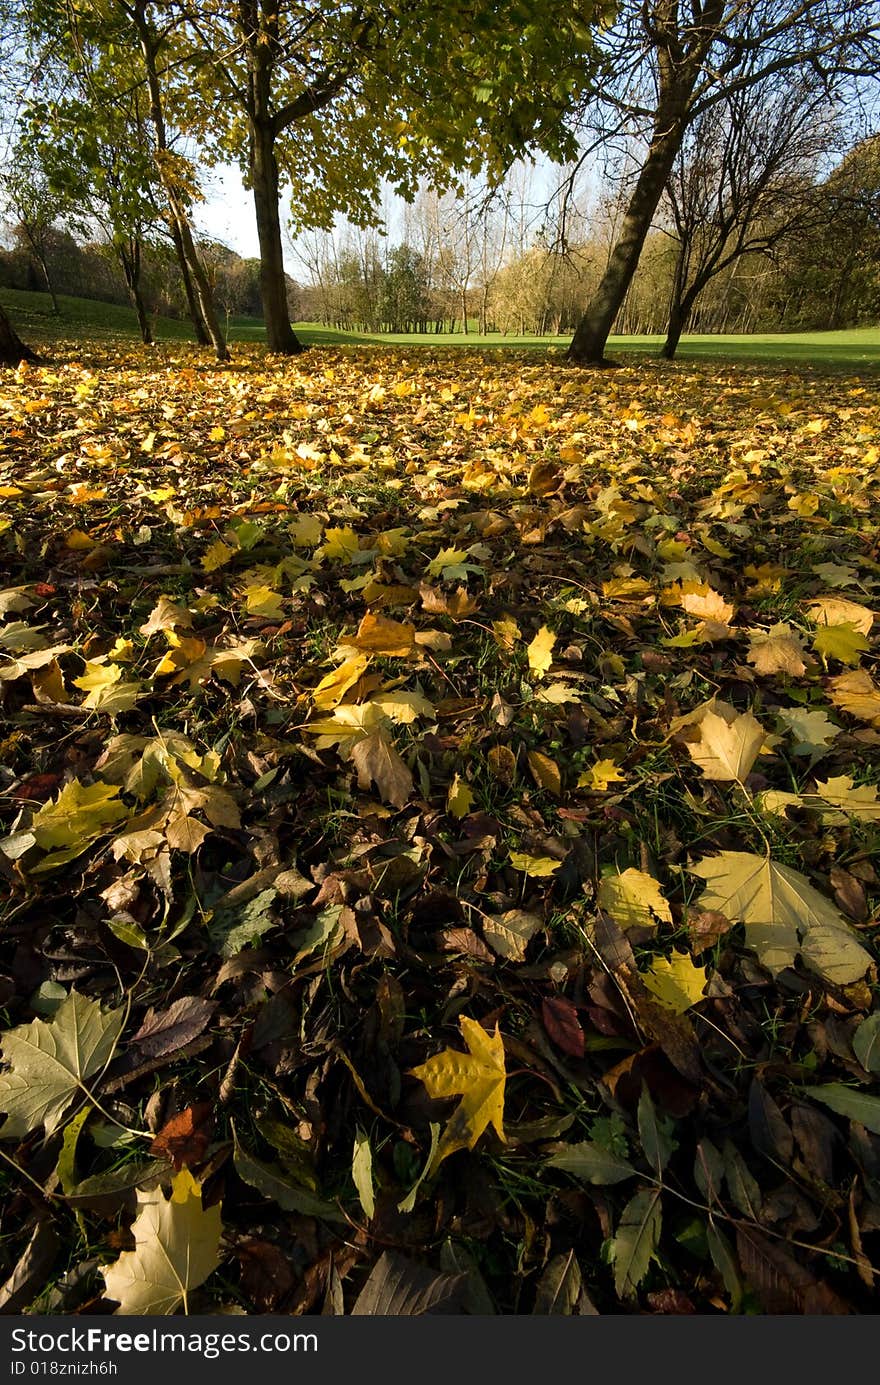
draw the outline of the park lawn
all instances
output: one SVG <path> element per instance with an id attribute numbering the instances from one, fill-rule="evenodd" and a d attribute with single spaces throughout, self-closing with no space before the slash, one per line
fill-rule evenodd
<path id="1" fill-rule="evenodd" d="M 0 1078 L 4 1278 L 17 1273 L 18 1307 L 69 1314 L 115 1298 L 136 1189 L 187 1166 L 203 1186 L 169 1206 L 195 1263 L 221 1268 L 189 1285 L 189 1311 L 315 1313 L 395 1281 L 459 1312 L 739 1313 L 872 1312 L 880 1226 L 877 959 L 880 744 L 880 399 L 863 373 L 801 371 L 787 362 L 626 362 L 613 373 L 570 370 L 537 353 L 345 345 L 282 361 L 243 343 L 224 367 L 182 342 L 155 351 L 97 340 L 55 347 L 49 364 L 0 372 L 0 677 L 4 717 L 0 755 L 0 998 L 11 1076 Z M 20 1097 L 58 1083 L 20 1030 L 34 1024 L 47 1045 L 106 1029 L 106 1050 L 49 1113 Z M 38 1219 L 51 1219 L 54 1249 L 33 1270 L 28 1247 Z"/>
<path id="2" fill-rule="evenodd" d="M 819 368 L 880 370 L 880 326 L 830 332 L 739 335 L 684 335 L 678 359 L 754 360 Z M 61 318 L 53 316 L 48 294 L 0 288 L 0 304 L 9 312 L 22 339 L 44 348 L 54 341 L 135 339 L 139 336 L 135 314 L 129 307 L 60 295 Z M 446 346 L 491 349 L 548 350 L 554 356 L 563 356 L 570 340 L 569 336 L 518 336 L 498 334 L 369 334 L 343 331 L 317 323 L 297 322 L 294 327 L 304 344 L 319 346 L 388 345 L 435 349 Z M 609 341 L 608 354 L 656 356 L 662 343 L 662 337 L 613 336 Z M 234 316 L 221 320 L 231 342 L 259 343 L 264 340 L 264 326 L 260 319 Z M 189 322 L 158 316 L 152 323 L 157 342 L 193 340 Z"/>

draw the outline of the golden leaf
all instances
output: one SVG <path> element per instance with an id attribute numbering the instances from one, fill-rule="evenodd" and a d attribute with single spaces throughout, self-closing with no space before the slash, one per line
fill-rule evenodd
<path id="1" fill-rule="evenodd" d="M 221 1212 L 218 1204 L 205 1211 L 202 1205 L 201 1186 L 187 1169 L 183 1169 L 173 1178 L 171 1198 L 167 1200 L 159 1187 L 147 1192 L 137 1191 L 139 1213 L 131 1228 L 136 1249 L 123 1252 L 113 1264 L 101 1267 L 106 1297 L 119 1303 L 115 1313 L 125 1315 L 170 1315 L 182 1307 L 188 1312 L 188 1295 L 208 1278 L 220 1261 Z"/>
<path id="2" fill-rule="evenodd" d="M 549 670 L 552 662 L 552 650 L 556 640 L 556 635 L 543 624 L 527 648 L 527 654 L 529 667 L 533 675 L 540 678 Z"/>
<path id="3" fill-rule="evenodd" d="M 462 1014 L 459 1023 L 468 1052 L 464 1053 L 448 1048 L 410 1072 L 422 1081 L 430 1097 L 438 1099 L 461 1095 L 461 1100 L 442 1134 L 432 1165 L 432 1171 L 448 1156 L 462 1148 L 472 1149 L 484 1131 L 491 1125 L 502 1141 L 506 1139 L 503 1128 L 503 1116 L 506 1072 L 503 1044 L 497 1024 L 492 1036 L 478 1023 Z"/>
<path id="4" fill-rule="evenodd" d="M 657 958 L 642 976 L 646 989 L 652 993 L 660 1004 L 678 1014 L 682 1014 L 702 999 L 707 980 L 707 969 L 696 966 L 688 954 L 675 951 L 670 959 Z"/>
<path id="5" fill-rule="evenodd" d="M 608 913 L 619 927 L 626 929 L 634 926 L 656 928 L 657 920 L 672 923 L 671 907 L 662 894 L 659 882 L 647 873 L 635 868 L 629 868 L 620 874 L 603 877 L 600 882 L 597 899 L 598 907 Z"/>

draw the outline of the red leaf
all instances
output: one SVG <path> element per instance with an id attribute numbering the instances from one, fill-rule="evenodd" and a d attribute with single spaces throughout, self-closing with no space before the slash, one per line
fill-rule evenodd
<path id="1" fill-rule="evenodd" d="M 544 1026 L 551 1040 L 564 1052 L 572 1057 L 583 1058 L 585 1049 L 585 1037 L 577 1016 L 575 1007 L 571 1001 L 563 997 L 553 996 L 542 1000 L 542 1017 Z"/>
<path id="2" fill-rule="evenodd" d="M 157 1134 L 150 1147 L 150 1152 L 156 1156 L 170 1159 L 176 1170 L 198 1164 L 204 1157 L 209 1141 L 208 1127 L 211 1119 L 212 1107 L 211 1102 L 198 1102 L 186 1108 L 170 1119 Z"/>

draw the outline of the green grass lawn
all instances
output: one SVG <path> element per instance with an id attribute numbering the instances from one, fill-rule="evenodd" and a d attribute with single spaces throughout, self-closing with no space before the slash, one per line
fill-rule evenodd
<path id="1" fill-rule="evenodd" d="M 678 354 L 681 360 L 718 358 L 853 369 L 880 368 L 880 326 L 842 331 L 743 335 L 685 335 Z M 8 312 L 21 338 L 38 347 L 58 340 L 138 338 L 135 314 L 130 307 L 74 297 L 59 296 L 60 318 L 53 315 L 48 294 L 2 288 L 0 302 Z M 367 334 L 340 331 L 317 323 L 296 323 L 296 331 L 306 344 L 338 346 L 372 344 L 437 347 L 548 349 L 561 354 L 567 348 L 569 336 L 514 336 L 499 334 Z M 662 342 L 661 336 L 613 336 L 609 342 L 609 355 L 636 353 L 656 356 Z M 262 321 L 248 317 L 231 317 L 224 323 L 231 341 L 259 343 L 265 339 Z M 153 319 L 157 342 L 193 340 L 189 322 L 162 317 Z"/>

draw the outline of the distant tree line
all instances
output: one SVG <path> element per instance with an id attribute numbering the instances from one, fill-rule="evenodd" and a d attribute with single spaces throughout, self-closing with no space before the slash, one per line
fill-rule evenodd
<path id="1" fill-rule="evenodd" d="M 9 227 L 6 248 L 0 247 L 0 288 L 48 292 L 55 301 L 60 294 L 119 304 L 129 304 L 131 296 L 122 270 L 111 245 L 95 240 L 78 240 L 70 231 L 51 224 L 40 234 L 38 255 L 25 227 L 20 222 Z M 199 247 L 218 309 L 225 316 L 262 318 L 258 258 L 243 258 L 219 242 L 199 241 Z M 187 317 L 187 303 L 178 263 L 171 246 L 147 243 L 141 247 L 140 290 L 149 317 L 158 315 L 181 319 Z M 290 314 L 299 318 L 300 287 L 290 276 L 286 276 Z"/>
<path id="2" fill-rule="evenodd" d="M 717 111 L 683 151 L 617 316 L 616 332 L 667 336 L 667 355 L 674 355 L 682 330 L 709 333 L 835 329 L 880 322 L 880 135 L 857 142 L 828 173 L 813 178 L 832 144 L 825 111 L 810 124 L 786 124 L 788 94 L 781 110 L 764 106 L 762 136 L 757 113 L 740 100 L 726 122 Z M 299 299 L 305 316 L 345 330 L 403 333 L 499 332 L 508 335 L 566 334 L 575 330 L 584 304 L 600 284 L 615 232 L 615 204 L 612 199 L 577 220 L 564 247 L 548 228 L 532 233 L 515 195 L 489 208 L 426 193 L 409 212 L 404 240 L 391 246 L 374 231 L 354 229 L 313 235 L 300 250 L 308 283 Z"/>

